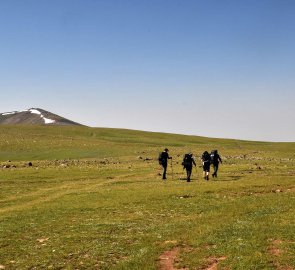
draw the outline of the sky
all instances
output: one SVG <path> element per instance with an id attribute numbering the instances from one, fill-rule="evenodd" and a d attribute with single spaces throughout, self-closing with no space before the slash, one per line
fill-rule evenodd
<path id="1" fill-rule="evenodd" d="M 289 0 L 104 0 L 0 0 L 0 112 L 28 109 L 34 107 L 44 109 L 77 122 L 94 127 L 108 127 L 237 139 L 268 141 L 295 141 L 295 9 L 295 1 Z"/>

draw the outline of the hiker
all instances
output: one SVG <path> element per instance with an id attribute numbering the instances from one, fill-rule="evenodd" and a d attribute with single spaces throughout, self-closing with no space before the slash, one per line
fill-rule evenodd
<path id="1" fill-rule="evenodd" d="M 202 155 L 201 157 L 203 168 L 204 179 L 208 181 L 209 179 L 210 165 L 211 157 L 210 159 L 210 155 L 206 150 Z"/>
<path id="2" fill-rule="evenodd" d="M 169 156 L 168 151 L 169 151 L 166 147 L 163 152 L 160 153 L 159 158 L 159 163 L 163 168 L 163 173 L 162 178 L 163 180 L 166 179 L 166 174 L 168 162 L 168 159 L 172 159 L 173 158 Z"/>
<path id="3" fill-rule="evenodd" d="M 189 154 L 185 154 L 183 160 L 182 164 L 184 169 L 186 169 L 187 177 L 187 182 L 190 182 L 190 179 L 192 171 L 193 163 L 196 168 L 196 164 L 192 153 L 187 153 Z"/>
<path id="4" fill-rule="evenodd" d="M 212 175 L 213 179 L 215 177 L 217 177 L 217 173 L 219 165 L 219 162 L 222 163 L 221 157 L 219 155 L 217 150 L 212 150 L 210 155 L 211 161 L 211 163 L 213 166 L 214 171 Z"/>

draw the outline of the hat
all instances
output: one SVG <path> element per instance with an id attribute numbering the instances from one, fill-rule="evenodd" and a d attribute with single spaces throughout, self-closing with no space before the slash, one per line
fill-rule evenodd
<path id="1" fill-rule="evenodd" d="M 167 148 L 165 148 L 164 151 L 166 151 L 166 152 L 170 150 Z"/>

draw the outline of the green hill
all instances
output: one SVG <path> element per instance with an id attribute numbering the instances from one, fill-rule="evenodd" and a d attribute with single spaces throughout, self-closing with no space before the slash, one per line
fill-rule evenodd
<path id="1" fill-rule="evenodd" d="M 126 130 L 72 126 L 0 126 L 0 269 L 168 269 L 169 264 L 174 265 L 174 269 L 268 269 L 294 269 L 295 240 L 294 182 L 295 143 L 276 143 L 232 140 Z M 223 161 L 218 178 L 207 182 L 203 180 L 199 157 L 203 150 L 218 149 Z M 197 158 L 197 170 L 193 172 L 192 183 L 184 181 L 184 174 L 181 164 L 183 154 L 191 150 Z M 168 169 L 168 178 L 165 182 L 161 180 L 161 169 L 157 162 L 158 153 L 165 147 L 169 148 L 174 163 Z"/>

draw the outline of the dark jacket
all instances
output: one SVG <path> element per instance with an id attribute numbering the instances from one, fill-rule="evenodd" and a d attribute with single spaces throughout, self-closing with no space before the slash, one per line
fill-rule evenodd
<path id="1" fill-rule="evenodd" d="M 214 165 L 219 164 L 219 162 L 223 163 L 222 162 L 221 158 L 218 153 L 213 153 L 215 154 L 211 153 L 211 163 Z"/>
<path id="2" fill-rule="evenodd" d="M 189 169 L 191 169 L 194 163 L 195 167 L 196 165 L 196 164 L 194 159 L 192 155 L 190 154 L 185 154 L 182 164 L 184 168 Z"/>
<path id="3" fill-rule="evenodd" d="M 167 166 L 168 162 L 168 159 L 171 159 L 171 156 L 170 158 L 168 152 L 164 151 L 163 151 L 161 155 L 161 160 L 162 166 Z"/>

